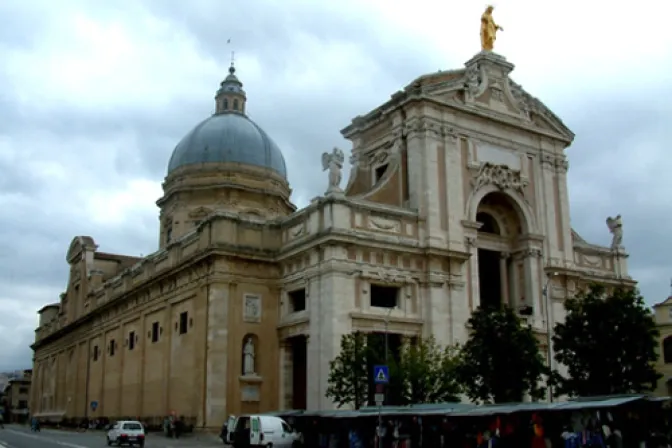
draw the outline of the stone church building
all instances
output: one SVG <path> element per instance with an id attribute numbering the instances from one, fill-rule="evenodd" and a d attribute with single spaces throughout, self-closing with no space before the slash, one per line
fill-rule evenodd
<path id="1" fill-rule="evenodd" d="M 546 349 L 546 328 L 563 318 L 563 301 L 588 282 L 635 285 L 627 271 L 627 256 L 619 242 L 607 248 L 584 241 L 571 227 L 565 151 L 575 136 L 547 107 L 508 77 L 515 66 L 494 52 L 480 52 L 459 69 L 422 75 L 373 111 L 356 117 L 341 133 L 352 143 L 350 179 L 340 185 L 344 153 L 336 149 L 303 164 L 325 169 L 325 194 L 298 211 L 291 201 L 286 165 L 280 147 L 246 115 L 247 96 L 233 66 L 215 95 L 216 113 L 202 121 L 177 144 L 169 161 L 159 205 L 159 249 L 144 259 L 101 252 L 91 236 L 76 236 L 65 255 L 71 272 L 59 301 L 40 309 L 35 342 L 31 413 L 45 418 L 122 417 L 160 418 L 173 411 L 200 426 L 219 427 L 229 415 L 291 408 L 328 409 L 334 406 L 325 395 L 330 361 L 338 354 L 341 336 L 354 330 L 399 335 L 433 335 L 443 345 L 467 340 L 469 315 L 478 305 L 505 303 L 521 311 Z"/>

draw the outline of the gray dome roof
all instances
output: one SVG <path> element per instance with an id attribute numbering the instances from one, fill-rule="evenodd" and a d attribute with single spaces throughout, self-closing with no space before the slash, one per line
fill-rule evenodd
<path id="1" fill-rule="evenodd" d="M 252 165 L 273 170 L 286 179 L 287 177 L 285 160 L 280 149 L 262 129 L 246 116 L 240 113 L 231 112 L 213 115 L 199 124 L 182 139 L 175 148 L 170 159 L 168 167 L 168 174 L 182 166 L 194 164 L 209 163 L 222 163 L 231 162 Z"/>

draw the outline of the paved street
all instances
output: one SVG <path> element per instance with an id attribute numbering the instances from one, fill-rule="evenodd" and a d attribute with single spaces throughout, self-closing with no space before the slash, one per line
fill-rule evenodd
<path id="1" fill-rule="evenodd" d="M 4 430 L 0 428 L 0 448 L 97 448 L 107 446 L 104 432 L 96 431 L 81 433 L 48 429 L 45 429 L 38 433 L 32 433 L 28 426 L 6 425 Z M 176 440 L 167 439 L 161 434 L 149 434 L 145 448 L 207 448 L 224 447 L 223 443 L 217 440 L 215 436 L 206 435 L 190 436 Z"/>

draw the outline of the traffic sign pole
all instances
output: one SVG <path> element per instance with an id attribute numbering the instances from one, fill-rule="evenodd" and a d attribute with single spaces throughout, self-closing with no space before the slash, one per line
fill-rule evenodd
<path id="1" fill-rule="evenodd" d="M 384 391 L 384 385 L 389 384 L 389 367 L 386 365 L 375 365 L 373 371 L 373 379 L 376 386 L 375 402 L 378 407 L 378 433 L 379 447 L 383 446 L 382 438 L 383 434 L 382 405 L 383 406 L 385 396 Z"/>

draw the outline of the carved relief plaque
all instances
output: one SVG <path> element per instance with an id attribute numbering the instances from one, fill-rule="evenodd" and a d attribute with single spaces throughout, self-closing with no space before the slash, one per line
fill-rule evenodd
<path id="1" fill-rule="evenodd" d="M 243 320 L 246 322 L 261 322 L 261 297 L 257 295 L 246 294 L 244 297 L 243 310 Z"/>
<path id="2" fill-rule="evenodd" d="M 241 388 L 241 400 L 245 402 L 256 402 L 260 401 L 260 389 L 258 385 L 246 385 Z"/>

